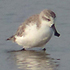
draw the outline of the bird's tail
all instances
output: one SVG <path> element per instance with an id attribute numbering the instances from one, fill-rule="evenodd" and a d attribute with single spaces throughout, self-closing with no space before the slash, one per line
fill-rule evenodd
<path id="1" fill-rule="evenodd" d="M 6 41 L 9 40 L 15 41 L 15 36 L 14 35 L 6 39 Z"/>

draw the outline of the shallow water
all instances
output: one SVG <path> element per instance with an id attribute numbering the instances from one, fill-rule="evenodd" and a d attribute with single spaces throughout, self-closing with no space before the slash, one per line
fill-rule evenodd
<path id="1" fill-rule="evenodd" d="M 26 70 L 44 70 L 42 69 L 47 70 L 57 70 L 59 66 L 58 60 L 56 60 L 50 57 L 49 54 L 48 54 L 43 51 L 39 51 L 30 50 L 26 51 L 9 51 L 9 52 L 11 55 L 12 56 L 8 58 L 10 59 L 14 59 L 15 65 L 17 65 L 17 68 L 23 70 L 23 69 Z"/>
<path id="2" fill-rule="evenodd" d="M 59 59 L 61 60 L 58 61 L 59 65 L 58 69 L 61 70 L 70 70 L 70 0 L 46 0 L 48 1 L 44 0 L 19 0 L 21 1 L 17 0 L 0 0 L 0 69 L 3 70 L 20 70 L 21 67 L 23 69 L 23 65 L 25 66 L 24 62 L 20 63 L 20 59 L 23 58 L 22 60 L 23 60 L 26 59 L 27 59 L 27 60 L 24 61 L 27 61 L 29 58 L 25 56 L 29 53 L 27 51 L 26 54 L 25 53 L 20 51 L 21 52 L 12 52 L 9 50 L 19 50 L 23 47 L 19 47 L 17 44 L 10 42 L 12 41 L 5 41 L 6 39 L 7 38 L 14 34 L 16 31 L 16 30 L 18 27 L 25 19 L 34 14 L 40 13 L 41 10 L 46 9 L 50 9 L 54 11 L 57 15 L 56 23 L 56 27 L 58 31 L 59 33 L 60 31 L 61 36 L 58 38 L 53 36 L 51 40 L 50 40 L 48 44 L 47 42 L 46 49 L 47 49 L 46 52 L 47 53 L 51 55 L 49 55 L 50 58 L 54 58 L 54 60 Z M 46 70 L 44 63 L 48 64 L 46 63 L 47 59 L 47 55 L 43 56 L 43 54 L 46 54 L 44 53 L 42 54 L 40 53 L 39 56 L 37 55 L 40 51 L 38 52 L 33 52 L 36 53 L 36 54 L 32 54 L 30 52 L 29 56 L 30 54 L 34 57 L 34 56 L 38 57 L 39 57 L 40 55 L 44 57 L 45 58 L 41 58 L 40 61 L 43 60 L 44 60 L 43 66 L 41 62 L 40 63 L 43 68 L 39 69 L 41 70 L 42 69 Z M 39 64 L 39 59 L 31 58 L 30 56 L 30 59 L 35 61 L 34 63 L 35 63 L 38 61 Z M 48 59 L 50 60 L 48 61 L 53 63 L 51 65 L 48 65 L 51 66 L 53 64 L 55 64 L 56 65 L 54 61 L 52 59 Z M 53 70 L 55 66 L 56 70 L 57 68 L 55 65 L 54 67 L 50 67 L 51 69 L 52 70 Z M 36 67 L 32 69 L 38 68 L 37 67 L 37 65 L 34 66 Z M 28 62 L 26 62 L 29 66 L 30 64 Z M 26 70 L 27 67 L 24 68 Z M 37 48 L 34 49 L 37 50 Z M 11 52 L 6 52 L 9 51 Z M 23 53 L 22 55 L 20 54 Z M 24 56 L 25 58 L 22 57 Z M 25 55 L 23 55 L 24 53 Z M 49 70 L 48 68 L 47 70 Z M 18 58 L 19 57 L 21 58 Z"/>

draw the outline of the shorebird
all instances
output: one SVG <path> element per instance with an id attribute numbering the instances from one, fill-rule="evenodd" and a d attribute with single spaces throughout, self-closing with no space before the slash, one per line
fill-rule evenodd
<path id="1" fill-rule="evenodd" d="M 18 28 L 16 33 L 7 39 L 5 40 L 11 40 L 17 43 L 18 45 L 23 46 L 23 50 L 27 48 L 37 47 L 41 47 L 45 46 L 48 41 L 49 41 L 52 36 L 53 32 L 55 36 L 59 37 L 60 35 L 57 31 L 55 27 L 55 21 L 56 15 L 53 11 L 45 9 L 45 10 L 42 11 L 38 14 L 34 15 L 30 17 L 21 24 Z"/>

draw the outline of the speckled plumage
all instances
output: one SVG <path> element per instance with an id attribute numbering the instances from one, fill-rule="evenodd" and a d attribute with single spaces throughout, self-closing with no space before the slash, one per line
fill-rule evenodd
<path id="1" fill-rule="evenodd" d="M 29 24 L 34 25 L 34 23 L 35 21 L 38 29 L 40 25 L 39 23 L 40 23 L 39 19 L 39 15 L 34 15 L 30 17 L 26 20 L 24 20 L 26 21 L 22 23 L 19 27 L 15 35 L 20 36 L 24 35 L 24 30 L 25 32 L 26 25 L 31 25 Z"/>
<path id="2" fill-rule="evenodd" d="M 21 24 L 18 29 L 16 33 L 14 33 L 16 34 L 7 39 L 8 40 L 12 40 L 18 44 L 22 46 L 23 46 L 23 48 L 39 47 L 41 47 L 45 45 L 50 39 L 53 33 L 53 32 L 57 35 L 58 34 L 59 37 L 59 34 L 57 32 L 56 28 L 55 27 L 55 22 L 54 24 L 56 16 L 54 12 L 50 10 L 43 10 L 40 14 L 34 15 L 30 17 Z M 53 23 L 54 25 L 52 28 Z"/>

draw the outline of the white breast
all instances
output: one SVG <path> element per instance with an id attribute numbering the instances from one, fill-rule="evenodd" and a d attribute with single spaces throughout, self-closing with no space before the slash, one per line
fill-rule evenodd
<path id="1" fill-rule="evenodd" d="M 53 32 L 52 28 L 49 27 L 45 25 L 41 24 L 41 27 L 39 28 L 38 29 L 36 24 L 33 25 L 28 26 L 27 24 L 25 31 L 25 36 L 20 37 L 16 36 L 16 43 L 17 43 L 22 46 L 24 46 L 24 48 L 37 47 L 42 45 L 47 42 L 48 42 L 48 41 L 51 37 Z"/>

